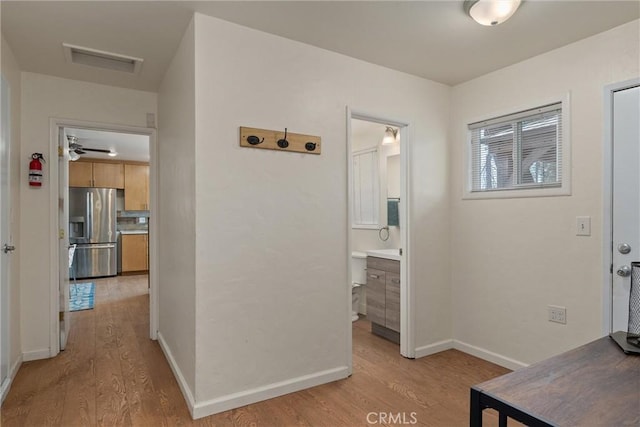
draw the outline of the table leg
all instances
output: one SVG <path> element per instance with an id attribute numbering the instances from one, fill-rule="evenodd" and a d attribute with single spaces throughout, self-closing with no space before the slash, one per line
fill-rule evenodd
<path id="1" fill-rule="evenodd" d="M 471 387 L 470 402 L 470 427 L 482 427 L 482 408 L 480 402 L 480 398 L 481 392 Z"/>

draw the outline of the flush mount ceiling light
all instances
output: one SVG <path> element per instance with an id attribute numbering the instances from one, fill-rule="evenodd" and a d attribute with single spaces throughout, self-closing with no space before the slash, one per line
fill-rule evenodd
<path id="1" fill-rule="evenodd" d="M 397 140 L 398 133 L 398 129 L 394 129 L 393 127 L 387 126 L 385 132 L 382 142 L 385 145 L 395 143 Z"/>
<path id="2" fill-rule="evenodd" d="M 140 71 L 144 59 L 109 52 L 63 43 L 63 47 L 66 60 L 70 63 L 83 65 L 136 74 Z"/>
<path id="3" fill-rule="evenodd" d="M 465 12 L 481 25 L 490 26 L 494 26 L 502 23 L 511 17 L 519 7 L 521 0 L 466 0 L 463 5 Z"/>

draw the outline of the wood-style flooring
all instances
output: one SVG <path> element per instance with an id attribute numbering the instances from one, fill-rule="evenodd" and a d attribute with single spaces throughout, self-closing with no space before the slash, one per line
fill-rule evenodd
<path id="1" fill-rule="evenodd" d="M 149 340 L 147 276 L 125 276 L 96 280 L 96 304 L 94 309 L 72 313 L 72 326 L 66 350 L 55 358 L 23 363 L 2 406 L 1 423 L 2 427 L 23 426 L 294 426 L 358 426 L 375 425 L 466 426 L 469 422 L 469 386 L 509 372 L 508 370 L 455 350 L 450 350 L 413 361 L 401 357 L 397 345 L 371 334 L 369 321 L 360 320 L 353 324 L 353 374 L 350 378 L 193 421 L 175 379 L 157 342 Z M 496 426 L 499 420 L 493 411 L 485 411 L 485 426 Z"/>

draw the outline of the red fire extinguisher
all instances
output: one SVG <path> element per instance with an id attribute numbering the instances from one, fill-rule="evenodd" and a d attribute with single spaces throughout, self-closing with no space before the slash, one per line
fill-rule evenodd
<path id="1" fill-rule="evenodd" d="M 43 155 L 40 153 L 32 153 L 32 159 L 29 164 L 29 185 L 32 187 L 41 187 L 43 178 L 42 167 L 42 162 L 45 162 Z"/>

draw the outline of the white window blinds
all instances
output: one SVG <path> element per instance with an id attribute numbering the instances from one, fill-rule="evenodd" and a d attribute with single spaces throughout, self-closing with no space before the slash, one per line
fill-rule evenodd
<path id="1" fill-rule="evenodd" d="M 379 179 L 378 156 L 377 149 L 355 152 L 352 157 L 353 163 L 353 225 L 372 226 L 379 224 Z"/>
<path id="2" fill-rule="evenodd" d="M 471 138 L 471 192 L 478 192 L 549 187 L 560 187 L 562 183 L 562 103 L 557 103 L 468 125 Z"/>

